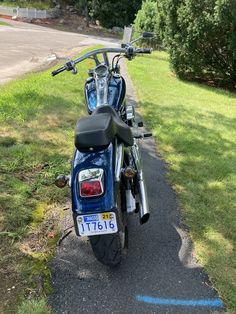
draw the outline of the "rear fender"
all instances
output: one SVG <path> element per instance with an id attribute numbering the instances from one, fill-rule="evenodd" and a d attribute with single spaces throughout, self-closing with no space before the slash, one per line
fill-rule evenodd
<path id="1" fill-rule="evenodd" d="M 98 213 L 112 210 L 115 206 L 115 190 L 113 150 L 113 144 L 111 143 L 107 148 L 99 151 L 91 152 L 81 152 L 77 150 L 75 152 L 72 168 L 71 184 L 72 204 L 72 210 L 75 216 L 79 214 Z M 102 196 L 89 198 L 81 198 L 79 193 L 78 175 L 81 170 L 89 169 L 92 168 L 102 168 L 104 171 L 104 192 Z"/>

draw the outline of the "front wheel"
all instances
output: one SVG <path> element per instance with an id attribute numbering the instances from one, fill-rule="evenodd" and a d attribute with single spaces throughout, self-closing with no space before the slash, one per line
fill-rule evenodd
<path id="1" fill-rule="evenodd" d="M 120 233 L 117 233 L 113 234 L 99 235 L 90 237 L 90 243 L 92 247 L 94 254 L 98 261 L 105 265 L 112 267 L 114 267 L 121 263 L 122 255 L 122 251 L 123 251 L 121 238 L 119 234 Z"/>

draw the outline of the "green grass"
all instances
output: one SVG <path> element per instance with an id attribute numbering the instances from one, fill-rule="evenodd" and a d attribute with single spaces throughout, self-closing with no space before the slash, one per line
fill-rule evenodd
<path id="1" fill-rule="evenodd" d="M 16 314 L 52 314 L 51 310 L 49 309 L 45 300 L 46 299 L 41 299 L 39 300 L 31 300 L 25 301 L 18 307 L 17 312 Z"/>
<path id="2" fill-rule="evenodd" d="M 52 2 L 50 1 L 43 1 L 45 2 L 39 1 L 35 1 L 17 0 L 13 1 L 5 0 L 1 0 L 0 3 L 0 5 L 5 6 L 17 7 L 18 6 L 22 8 L 35 8 L 41 10 L 48 9 L 52 7 Z"/>
<path id="3" fill-rule="evenodd" d="M 9 26 L 11 25 L 5 22 L 1 21 L 0 21 L 0 26 Z"/>
<path id="4" fill-rule="evenodd" d="M 163 52 L 158 52 L 149 57 L 141 57 L 133 63 L 129 63 L 129 70 L 138 94 L 140 109 L 144 119 L 156 138 L 159 148 L 169 168 L 169 178 L 178 194 L 181 208 L 195 245 L 198 258 L 205 267 L 214 284 L 230 309 L 236 312 L 236 177 L 236 94 L 194 83 L 184 82 L 176 78 L 169 68 L 168 55 Z"/>
<path id="5" fill-rule="evenodd" d="M 79 67 L 79 75 L 75 76 L 67 72 L 54 77 L 50 75 L 51 70 L 40 73 L 28 75 L 16 81 L 1 87 L 0 102 L 0 153 L 1 157 L 0 172 L 0 184 L 1 188 L 0 199 L 0 269 L 5 270 L 0 273 L 0 313 L 14 312 L 14 308 L 20 298 L 30 288 L 36 296 L 41 289 L 36 280 L 40 275 L 44 283 L 44 292 L 50 291 L 50 272 L 45 266 L 55 247 L 58 231 L 57 224 L 63 208 L 67 203 L 69 196 L 69 189 L 59 189 L 54 186 L 54 179 L 58 174 L 70 172 L 70 161 L 74 149 L 73 144 L 74 130 L 77 119 L 86 112 L 83 91 L 84 82 L 87 76 L 87 69 L 91 67 L 92 61 L 81 63 Z M 6 295 L 7 288 L 13 286 L 12 290 Z M 9 273 L 7 280 L 4 273 Z"/>

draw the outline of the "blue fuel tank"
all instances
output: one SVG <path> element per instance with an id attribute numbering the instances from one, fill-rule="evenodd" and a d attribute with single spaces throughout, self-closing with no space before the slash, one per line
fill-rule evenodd
<path id="1" fill-rule="evenodd" d="M 124 101 L 126 92 L 126 86 L 125 81 L 123 77 L 119 75 L 115 75 L 110 78 L 109 82 L 108 97 L 108 104 L 113 107 L 116 111 L 120 111 L 119 110 Z M 90 114 L 96 109 L 97 105 L 97 100 L 95 82 L 94 78 L 90 78 L 86 81 L 84 90 L 85 92 L 85 96 L 87 107 L 89 114 Z"/>

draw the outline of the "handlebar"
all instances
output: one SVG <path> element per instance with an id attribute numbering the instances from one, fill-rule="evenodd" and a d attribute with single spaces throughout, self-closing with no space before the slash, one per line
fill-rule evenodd
<path id="1" fill-rule="evenodd" d="M 56 70 L 55 70 L 50 74 L 53 76 L 54 76 L 66 70 L 66 67 L 64 66 L 60 68 Z"/>
<path id="2" fill-rule="evenodd" d="M 152 52 L 152 48 L 137 48 L 136 51 L 136 53 L 149 54 L 153 53 Z"/>
<path id="3" fill-rule="evenodd" d="M 83 61 L 88 58 L 90 58 L 98 54 L 101 54 L 106 55 L 106 53 L 122 53 L 130 60 L 134 57 L 136 53 L 142 53 L 149 54 L 153 51 L 152 50 L 151 48 L 136 48 L 132 46 L 127 46 L 124 48 L 105 48 L 97 49 L 87 53 L 73 61 L 71 61 L 67 62 L 64 66 L 52 72 L 51 75 L 54 76 L 66 70 L 70 71 L 71 69 L 72 71 L 75 66 L 75 65 Z"/>

